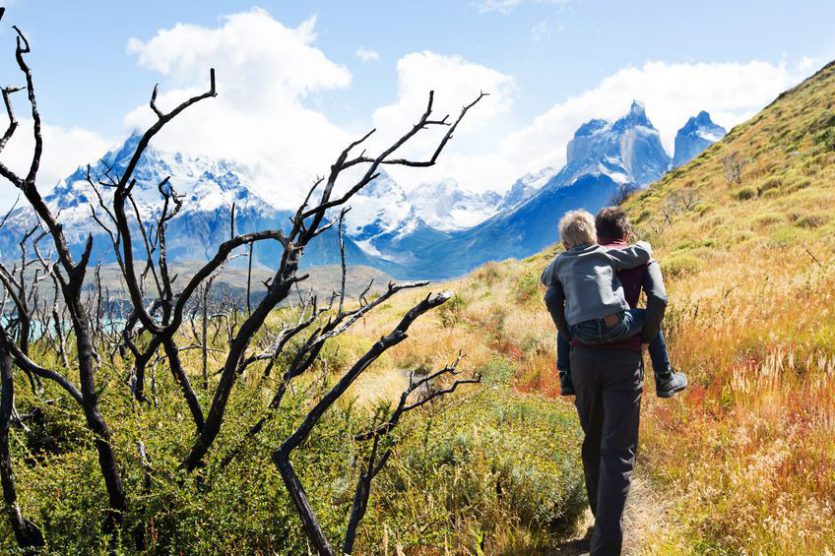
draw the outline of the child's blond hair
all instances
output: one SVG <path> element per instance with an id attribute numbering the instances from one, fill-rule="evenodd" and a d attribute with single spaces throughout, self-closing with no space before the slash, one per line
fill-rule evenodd
<path id="1" fill-rule="evenodd" d="M 590 213 L 581 209 L 567 212 L 562 218 L 559 223 L 559 232 L 561 241 L 565 243 L 569 249 L 579 245 L 590 244 L 595 244 L 597 241 L 594 218 Z"/>

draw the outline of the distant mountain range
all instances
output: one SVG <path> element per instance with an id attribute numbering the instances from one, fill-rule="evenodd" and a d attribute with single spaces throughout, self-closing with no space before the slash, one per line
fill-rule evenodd
<path id="1" fill-rule="evenodd" d="M 487 261 L 529 256 L 557 240 L 556 222 L 565 211 L 581 207 L 594 212 L 632 189 L 644 187 L 662 176 L 670 168 L 687 162 L 725 134 L 725 130 L 713 123 L 706 112 L 699 113 L 678 132 L 672 160 L 662 147 L 659 134 L 648 118 L 643 105 L 635 101 L 628 114 L 614 122 L 596 119 L 581 125 L 567 147 L 566 165 L 560 169 L 546 168 L 519 178 L 504 195 L 491 191 L 477 193 L 463 189 L 453 180 L 424 184 L 407 193 L 385 171 L 350 202 L 351 210 L 346 217 L 346 253 L 349 264 L 370 266 L 399 278 L 446 278 L 462 274 Z M 185 156 L 148 147 L 136 170 L 134 195 L 140 215 L 147 220 L 163 208 L 158 185 L 167 176 L 177 193 L 184 196 L 183 208 L 168 226 L 168 251 L 171 261 L 200 261 L 213 256 L 218 244 L 230 236 L 231 205 L 236 206 L 236 233 L 288 226 L 290 211 L 275 207 L 252 190 L 249 169 L 230 161 Z M 107 263 L 115 260 L 108 236 L 93 217 L 92 208 L 101 222 L 109 223 L 88 181 L 86 168 L 81 168 L 59 183 L 45 200 L 60 215 L 73 251 L 80 252 L 87 234 L 94 233 L 94 259 Z M 14 258 L 23 231 L 35 224 L 34 215 L 24 208 L 17 208 L 0 231 L 0 256 Z M 105 154 L 90 171 L 96 180 L 106 180 L 108 175 L 122 173 L 140 137 L 133 134 L 122 146 Z M 337 231 L 329 230 L 309 245 L 303 259 L 304 267 L 339 263 Z M 254 264 L 274 268 L 280 254 L 279 244 L 260 243 L 255 249 Z M 137 252 L 145 253 L 137 225 L 133 232 Z M 100 186 L 106 205 L 111 203 L 112 189 Z"/>

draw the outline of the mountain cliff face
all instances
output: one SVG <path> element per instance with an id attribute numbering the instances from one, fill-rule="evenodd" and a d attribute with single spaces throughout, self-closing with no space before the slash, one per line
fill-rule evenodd
<path id="1" fill-rule="evenodd" d="M 712 121 L 710 115 L 705 111 L 701 111 L 697 116 L 691 117 L 688 121 L 677 133 L 675 140 L 675 149 L 673 161 L 673 168 L 685 164 L 700 154 L 709 146 L 723 138 L 726 134 L 726 130 Z"/>
<path id="2" fill-rule="evenodd" d="M 567 163 L 554 180 L 558 183 L 565 184 L 570 183 L 582 175 L 599 173 L 607 175 L 616 182 L 625 184 L 630 183 L 641 186 L 646 185 L 658 179 L 669 169 L 670 159 L 660 142 L 660 135 L 647 117 L 643 104 L 633 100 L 629 113 L 613 123 L 605 120 L 595 119 L 583 124 L 575 133 L 567 148 Z"/>

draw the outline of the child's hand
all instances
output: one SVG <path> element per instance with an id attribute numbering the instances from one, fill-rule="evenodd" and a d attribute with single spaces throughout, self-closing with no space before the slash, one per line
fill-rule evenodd
<path id="1" fill-rule="evenodd" d="M 642 343 L 641 345 L 641 349 L 642 353 L 644 353 L 648 351 L 649 343 Z"/>

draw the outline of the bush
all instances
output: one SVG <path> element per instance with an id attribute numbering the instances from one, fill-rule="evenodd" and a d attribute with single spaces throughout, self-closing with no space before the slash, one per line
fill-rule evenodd
<path id="1" fill-rule="evenodd" d="M 796 225 L 802 228 L 817 228 L 822 226 L 828 222 L 829 218 L 827 215 L 819 213 L 800 215 L 795 222 Z"/>
<path id="2" fill-rule="evenodd" d="M 734 198 L 738 200 L 749 200 L 755 198 L 757 195 L 757 190 L 749 186 L 740 188 L 733 193 Z"/>
<path id="3" fill-rule="evenodd" d="M 784 222 L 786 219 L 784 215 L 780 213 L 767 213 L 756 216 L 751 223 L 756 227 L 768 227 L 780 223 Z"/>
<path id="4" fill-rule="evenodd" d="M 769 243 L 774 246 L 779 247 L 787 245 L 795 241 L 799 235 L 799 231 L 793 227 L 784 227 L 773 232 L 769 237 Z"/>
<path id="5" fill-rule="evenodd" d="M 671 277 L 679 277 L 689 275 L 697 272 L 701 266 L 701 261 L 694 256 L 687 254 L 673 254 L 661 260 L 662 269 L 665 275 Z"/>
<path id="6" fill-rule="evenodd" d="M 767 191 L 772 190 L 779 189 L 783 183 L 781 178 L 777 177 L 772 177 L 766 179 L 758 188 L 757 192 L 761 195 Z"/>
<path id="7" fill-rule="evenodd" d="M 538 301 L 541 296 L 540 280 L 538 276 L 532 272 L 526 272 L 517 278 L 513 286 L 513 294 L 517 303 L 522 304 L 528 303 L 535 299 Z"/>
<path id="8" fill-rule="evenodd" d="M 447 328 L 453 327 L 463 319 L 464 312 L 468 305 L 467 301 L 457 293 L 452 298 L 438 308 L 437 313 L 442 327 Z"/>
<path id="9" fill-rule="evenodd" d="M 516 371 L 516 366 L 514 362 L 502 357 L 496 356 L 485 364 L 481 371 L 482 380 L 485 384 L 493 386 L 506 386 L 511 382 L 515 375 Z"/>
<path id="10" fill-rule="evenodd" d="M 455 404 L 431 421 L 413 423 L 423 431 L 410 434 L 400 454 L 380 476 L 373 496 L 380 518 L 369 519 L 369 539 L 384 539 L 384 524 L 405 553 L 442 554 L 445 547 L 458 546 L 454 553 L 529 554 L 554 545 L 574 529 L 586 506 L 580 451 L 581 434 L 573 408 L 544 398 L 515 394 L 507 390 L 482 389 L 465 404 Z"/>

